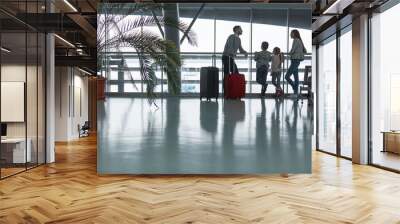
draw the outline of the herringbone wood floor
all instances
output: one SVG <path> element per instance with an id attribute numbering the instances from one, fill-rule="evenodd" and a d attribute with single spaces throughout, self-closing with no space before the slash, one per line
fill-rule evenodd
<path id="1" fill-rule="evenodd" d="M 22 174 L 0 181 L 0 223 L 153 223 L 315 223 L 400 223 L 400 175 L 371 167 L 353 165 L 348 161 L 320 153 L 313 153 L 313 175 L 294 175 L 284 178 L 278 175 L 260 176 L 235 175 L 229 176 L 105 176 L 101 177 L 96 174 L 96 140 L 92 137 L 80 141 L 57 145 L 57 163 L 40 167 Z"/>

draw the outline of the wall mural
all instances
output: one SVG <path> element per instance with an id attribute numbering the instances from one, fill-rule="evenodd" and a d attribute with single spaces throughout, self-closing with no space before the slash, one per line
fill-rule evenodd
<path id="1" fill-rule="evenodd" d="M 280 173 L 311 173 L 311 138 L 313 131 L 313 104 L 311 90 L 311 9 L 309 4 L 228 4 L 217 3 L 203 4 L 182 3 L 178 4 L 117 4 L 104 3 L 98 9 L 98 74 L 106 79 L 106 99 L 98 103 L 98 173 L 103 174 L 177 174 Z"/>

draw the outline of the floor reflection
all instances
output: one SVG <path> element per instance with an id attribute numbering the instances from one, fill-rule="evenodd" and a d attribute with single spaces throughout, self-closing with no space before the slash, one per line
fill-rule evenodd
<path id="1" fill-rule="evenodd" d="M 99 103 L 98 108 L 99 119 L 98 148 L 98 173 L 131 174 L 146 174 L 155 173 L 159 174 L 186 173 L 217 174 L 232 173 L 275 173 L 279 172 L 300 173 L 311 171 L 311 158 L 312 108 L 292 100 L 256 99 L 205 101 L 192 98 L 170 98 L 157 100 L 158 109 L 149 105 L 146 99 L 138 98 L 108 98 L 105 102 Z"/>

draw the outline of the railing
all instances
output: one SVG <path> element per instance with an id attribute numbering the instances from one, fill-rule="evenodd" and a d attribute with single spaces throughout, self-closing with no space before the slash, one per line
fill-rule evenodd
<path id="1" fill-rule="evenodd" d="M 105 66 L 99 70 L 107 79 L 107 85 L 106 92 L 111 93 L 144 93 L 146 89 L 145 83 L 141 82 L 140 69 L 138 57 L 135 52 L 107 52 L 103 55 L 105 60 Z M 207 66 L 214 66 L 219 68 L 220 72 L 220 91 L 222 91 L 222 53 L 200 52 L 181 52 L 181 56 L 183 60 L 183 64 L 181 68 L 181 90 L 182 94 L 195 94 L 200 92 L 200 68 Z M 245 75 L 246 81 L 246 94 L 260 93 L 261 87 L 256 81 L 256 66 L 253 58 L 254 54 L 251 54 L 246 58 L 240 55 L 235 59 L 239 72 Z M 155 90 L 156 93 L 168 93 L 168 80 L 162 69 L 159 66 L 156 70 L 157 84 Z M 285 59 L 282 70 L 281 80 L 281 84 L 284 88 L 284 93 L 292 93 L 292 89 L 289 88 L 284 76 L 290 63 L 287 53 L 283 55 Z M 301 84 L 304 80 L 304 76 L 305 66 L 311 66 L 311 54 L 307 54 L 304 61 L 301 62 L 299 69 L 299 80 Z M 276 89 L 271 86 L 267 88 L 267 93 L 273 93 Z M 272 84 L 270 72 L 267 79 L 267 84 Z M 121 61 L 124 60 L 125 64 Z"/>

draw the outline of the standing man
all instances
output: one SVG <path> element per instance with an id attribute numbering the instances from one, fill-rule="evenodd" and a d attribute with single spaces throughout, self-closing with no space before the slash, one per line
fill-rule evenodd
<path id="1" fill-rule="evenodd" d="M 242 35 L 242 28 L 239 26 L 235 26 L 234 25 L 233 30 L 234 33 L 229 36 L 226 42 L 223 53 L 222 58 L 224 77 L 224 85 L 225 83 L 225 78 L 232 72 L 237 73 L 238 71 L 234 58 L 235 58 L 238 50 L 239 50 L 239 52 L 244 54 L 247 59 L 248 53 L 243 49 L 241 44 L 241 40 L 239 36 Z M 224 86 L 224 93 L 225 91 L 225 84 Z"/>

